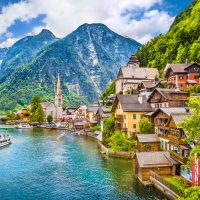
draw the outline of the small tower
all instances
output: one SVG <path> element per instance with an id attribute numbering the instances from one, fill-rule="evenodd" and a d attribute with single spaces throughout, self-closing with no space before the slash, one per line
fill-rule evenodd
<path id="1" fill-rule="evenodd" d="M 57 88 L 56 94 L 55 97 L 55 101 L 56 113 L 56 117 L 57 119 L 62 118 L 62 111 L 63 113 L 62 104 L 62 94 L 60 80 L 60 74 L 58 73 Z"/>
<path id="2" fill-rule="evenodd" d="M 130 59 L 128 63 L 128 67 L 139 68 L 140 67 L 139 64 L 140 64 L 136 56 L 136 55 L 133 54 Z"/>

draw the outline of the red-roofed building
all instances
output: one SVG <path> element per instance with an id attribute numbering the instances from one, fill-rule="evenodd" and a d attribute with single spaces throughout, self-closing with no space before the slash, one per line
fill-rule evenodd
<path id="1" fill-rule="evenodd" d="M 192 85 L 199 84 L 200 84 L 200 65 L 196 63 L 192 63 L 194 64 L 167 64 L 167 65 L 164 71 L 165 78 L 169 79 L 168 80 L 168 84 L 169 88 L 178 88 L 183 91 L 184 90 L 190 86 Z"/>

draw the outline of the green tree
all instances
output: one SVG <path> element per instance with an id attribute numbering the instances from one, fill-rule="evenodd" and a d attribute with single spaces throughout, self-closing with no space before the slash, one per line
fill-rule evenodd
<path id="1" fill-rule="evenodd" d="M 102 139 L 103 144 L 107 144 L 108 142 L 109 137 L 111 137 L 114 132 L 115 128 L 115 123 L 114 116 L 113 114 L 108 118 L 104 119 L 103 124 L 103 141 Z"/>
<path id="2" fill-rule="evenodd" d="M 200 156 L 200 121 L 200 97 L 196 97 L 198 98 L 190 98 L 188 104 L 189 108 L 192 110 L 192 114 L 185 118 L 185 119 L 178 125 L 182 127 L 187 134 L 188 138 L 188 141 L 193 141 L 196 143 L 194 151 L 198 152 L 198 156 Z"/>
<path id="3" fill-rule="evenodd" d="M 182 197 L 178 198 L 178 200 L 199 200 L 200 198 L 200 187 L 194 186 L 196 187 L 192 187 L 185 189 L 185 190 Z"/>
<path id="4" fill-rule="evenodd" d="M 52 115 L 48 115 L 47 117 L 47 121 L 49 124 L 53 122 L 53 118 Z"/>
<path id="5" fill-rule="evenodd" d="M 112 151 L 116 152 L 125 151 L 134 151 L 135 147 L 135 142 L 136 141 L 127 139 L 127 137 L 125 133 L 121 131 L 115 131 L 109 139 L 109 147 Z"/>
<path id="6" fill-rule="evenodd" d="M 31 122 L 38 122 L 40 123 L 44 121 L 44 111 L 41 104 L 41 100 L 40 97 L 36 96 L 32 98 L 31 103 L 30 118 Z"/>
<path id="7" fill-rule="evenodd" d="M 139 124 L 140 128 L 140 133 L 143 134 L 153 134 L 155 132 L 155 128 L 151 122 L 146 118 L 145 117 L 141 119 Z"/>
<path id="8" fill-rule="evenodd" d="M 12 112 L 8 112 L 6 115 L 6 118 L 4 119 L 12 121 L 15 120 L 19 120 L 19 116 L 16 114 Z"/>
<path id="9" fill-rule="evenodd" d="M 116 93 L 115 86 L 116 88 L 116 83 L 114 80 L 106 89 L 103 93 L 101 97 L 101 100 L 107 100 L 107 99 L 111 94 L 115 94 Z"/>

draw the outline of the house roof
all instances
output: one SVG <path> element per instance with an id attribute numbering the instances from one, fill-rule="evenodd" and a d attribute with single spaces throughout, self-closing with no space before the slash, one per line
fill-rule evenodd
<path id="1" fill-rule="evenodd" d="M 87 106 L 87 111 L 90 112 L 96 113 L 99 108 L 99 106 Z"/>
<path id="2" fill-rule="evenodd" d="M 160 108 L 155 111 L 152 115 L 154 115 L 160 112 L 161 111 L 165 113 L 165 114 L 169 116 L 174 113 L 179 114 L 187 114 L 188 112 L 188 108 L 186 107 L 169 107 L 165 108 Z M 190 109 L 189 112 L 190 113 L 191 113 Z"/>
<path id="3" fill-rule="evenodd" d="M 171 153 L 162 151 L 160 152 L 142 152 L 136 153 L 136 157 L 138 161 L 140 167 L 143 168 L 163 167 L 172 166 L 175 164 L 177 164 L 177 162 L 171 158 L 170 159 L 170 154 Z"/>
<path id="4" fill-rule="evenodd" d="M 111 108 L 101 107 L 99 107 L 98 111 L 103 119 L 104 118 L 110 117 L 111 113 Z"/>
<path id="5" fill-rule="evenodd" d="M 138 67 L 140 68 L 126 67 L 122 66 L 120 69 L 118 76 L 118 77 L 125 78 L 143 79 L 153 79 L 151 80 L 155 79 L 155 77 L 159 75 L 158 69 L 156 68 L 146 68 Z"/>
<path id="6" fill-rule="evenodd" d="M 141 143 L 149 143 L 160 142 L 160 141 L 159 137 L 155 134 L 137 134 L 138 141 Z"/>
<path id="7" fill-rule="evenodd" d="M 45 109 L 51 105 L 51 104 L 55 105 L 51 102 L 42 102 L 41 104 L 43 108 L 44 109 Z"/>
<path id="8" fill-rule="evenodd" d="M 147 101 L 149 101 L 153 96 L 156 91 L 160 93 L 165 99 L 172 100 L 186 100 L 184 99 L 173 99 L 171 98 L 171 94 L 186 94 L 190 95 L 189 94 L 188 92 L 178 91 L 177 91 L 173 89 L 159 88 L 155 88 L 149 97 Z"/>
<path id="9" fill-rule="evenodd" d="M 138 95 L 117 95 L 115 99 L 113 104 L 112 111 L 114 111 L 119 101 L 121 105 L 124 112 L 134 112 L 132 111 L 141 112 L 148 112 L 152 111 L 152 109 L 150 105 L 147 101 L 146 96 L 142 96 L 142 103 L 140 103 L 138 99 Z"/>
<path id="10" fill-rule="evenodd" d="M 170 68 L 174 73 L 187 73 L 186 69 L 194 65 L 200 66 L 199 65 L 198 63 L 192 63 L 188 64 L 184 63 L 182 64 L 167 64 L 164 70 L 165 75 L 169 72 Z"/>
<path id="11" fill-rule="evenodd" d="M 163 79 L 159 80 L 156 82 L 153 80 L 144 81 L 140 84 L 142 85 L 146 88 L 154 88 L 160 84 L 161 84 L 162 86 L 161 81 L 164 81 L 162 80 Z M 164 89 L 164 86 L 163 87 Z"/>

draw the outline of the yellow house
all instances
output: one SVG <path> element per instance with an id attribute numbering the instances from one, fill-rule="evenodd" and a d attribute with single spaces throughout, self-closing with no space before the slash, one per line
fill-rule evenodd
<path id="1" fill-rule="evenodd" d="M 116 130 L 120 130 L 124 131 L 128 133 L 128 137 L 130 137 L 139 132 L 140 132 L 139 123 L 143 116 L 145 114 L 152 111 L 151 107 L 147 100 L 145 96 L 133 95 L 117 95 L 115 99 L 113 104 L 112 111 L 115 115 L 115 126 Z"/>

